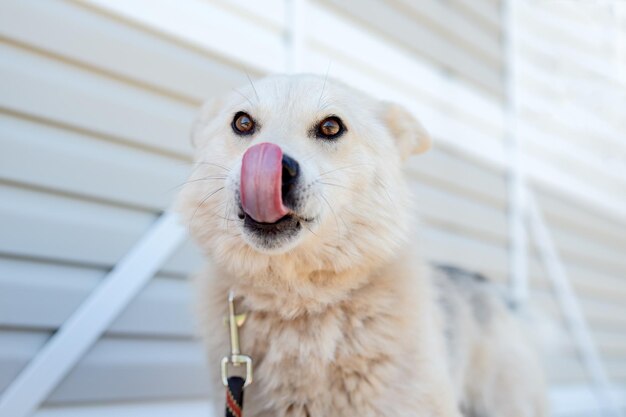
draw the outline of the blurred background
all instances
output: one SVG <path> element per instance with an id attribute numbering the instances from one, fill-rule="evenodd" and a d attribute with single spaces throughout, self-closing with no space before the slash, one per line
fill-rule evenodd
<path id="1" fill-rule="evenodd" d="M 555 417 L 599 416 L 593 381 L 568 330 L 549 277 L 564 276 L 570 281 L 611 384 L 611 394 L 618 407 L 626 407 L 626 4 L 622 1 L 380 0 L 178 0 L 1 0 L 0 5 L 0 396 L 0 404 L 27 402 L 23 416 L 208 416 L 207 380 L 201 344 L 195 339 L 187 276 L 201 265 L 200 256 L 189 241 L 156 258 L 158 272 L 81 353 L 66 352 L 66 368 L 44 387 L 47 378 L 17 378 L 122 258 L 150 231 L 160 213 L 167 209 L 191 166 L 190 125 L 201 102 L 266 74 L 286 72 L 327 73 L 376 96 L 406 105 L 435 136 L 435 148 L 425 156 L 413 159 L 407 169 L 424 223 L 421 235 L 428 260 L 454 264 L 478 271 L 505 285 L 513 274 L 519 301 L 541 310 L 561 329 L 552 340 L 552 354 L 546 362 Z M 518 178 L 526 181 L 542 218 L 553 247 L 526 230 L 525 197 Z M 21 417 L 8 412 L 0 407 L 1 417 Z M 530 291 L 526 294 L 524 276 L 528 276 Z M 570 293 L 557 286 L 556 296 Z M 527 275 L 519 261 L 527 258 Z"/>

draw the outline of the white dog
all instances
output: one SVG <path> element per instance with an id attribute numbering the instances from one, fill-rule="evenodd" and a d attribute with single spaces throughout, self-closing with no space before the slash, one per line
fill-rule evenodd
<path id="1" fill-rule="evenodd" d="M 430 138 L 413 116 L 399 106 L 374 99 L 341 84 L 314 75 L 270 77 L 205 105 L 193 131 L 197 162 L 178 203 L 194 237 L 213 262 L 199 277 L 200 316 L 215 380 L 216 402 L 221 407 L 220 359 L 230 352 L 228 330 L 222 322 L 227 313 L 227 295 L 232 289 L 240 298 L 238 309 L 248 314 L 241 331 L 242 352 L 253 357 L 256 378 L 246 391 L 245 416 L 396 416 L 544 417 L 544 381 L 532 348 L 503 302 L 480 277 L 446 266 L 429 272 L 409 238 L 410 198 L 401 170 L 403 159 L 429 149 Z"/>

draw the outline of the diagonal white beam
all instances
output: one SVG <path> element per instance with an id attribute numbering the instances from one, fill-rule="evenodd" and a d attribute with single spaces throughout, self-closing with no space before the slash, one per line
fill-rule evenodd
<path id="1" fill-rule="evenodd" d="M 130 302 L 158 270 L 162 264 L 181 243 L 185 235 L 185 229 L 178 224 L 177 216 L 172 213 L 164 213 L 151 228 L 123 258 L 61 327 L 5 391 L 0 400 L 0 417 L 26 417 L 30 416 L 85 353 L 98 339 L 118 315 Z"/>
<path id="2" fill-rule="evenodd" d="M 558 254 L 557 249 L 538 205 L 532 193 L 528 191 L 527 195 L 529 212 L 529 228 L 534 238 L 538 252 L 546 268 L 546 271 L 567 326 L 573 338 L 583 362 L 591 378 L 598 402 L 599 409 L 604 417 L 623 417 L 624 415 L 613 395 L 615 391 L 612 387 L 606 370 L 596 347 L 590 330 L 573 288 L 570 283 L 564 266 Z"/>

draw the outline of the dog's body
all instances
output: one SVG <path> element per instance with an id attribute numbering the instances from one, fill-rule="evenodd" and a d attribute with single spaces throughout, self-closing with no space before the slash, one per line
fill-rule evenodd
<path id="1" fill-rule="evenodd" d="M 206 104 L 192 136 L 197 149 L 197 166 L 180 196 L 180 207 L 195 238 L 214 262 L 198 277 L 200 314 L 217 391 L 221 390 L 217 364 L 229 351 L 228 333 L 222 322 L 227 313 L 227 295 L 232 289 L 239 298 L 238 308 L 248 314 L 241 332 L 242 351 L 254 359 L 255 381 L 246 391 L 245 416 L 446 416 L 539 417 L 544 415 L 543 381 L 533 351 L 505 306 L 484 281 L 450 268 L 440 268 L 434 274 L 424 267 L 415 244 L 409 244 L 409 195 L 400 169 L 403 158 L 427 149 L 430 141 L 421 126 L 402 108 L 372 99 L 345 86 L 313 76 L 271 77 L 227 98 Z"/>

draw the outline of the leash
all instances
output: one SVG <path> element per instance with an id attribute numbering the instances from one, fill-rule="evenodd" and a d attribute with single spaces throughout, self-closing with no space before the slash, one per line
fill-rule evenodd
<path id="1" fill-rule="evenodd" d="M 244 388 L 248 386 L 252 381 L 253 377 L 252 370 L 252 359 L 248 355 L 241 354 L 239 343 L 239 328 L 243 325 L 246 315 L 242 314 L 237 315 L 235 312 L 234 299 L 235 299 L 234 292 L 230 291 L 228 298 L 229 310 L 228 322 L 230 333 L 231 354 L 223 358 L 221 362 L 221 371 L 222 381 L 226 389 L 226 398 L 225 417 L 243 417 L 243 404 Z M 230 367 L 238 368 L 243 365 L 245 366 L 245 378 L 237 375 L 228 376 Z"/>

